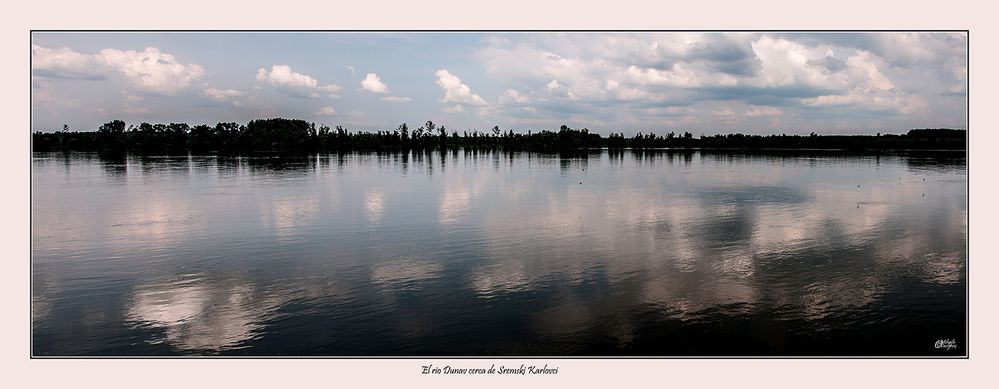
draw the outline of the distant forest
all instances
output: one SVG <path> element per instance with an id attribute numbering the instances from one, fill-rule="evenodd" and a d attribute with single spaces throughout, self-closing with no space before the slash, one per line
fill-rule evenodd
<path id="1" fill-rule="evenodd" d="M 904 134 L 855 135 L 848 136 L 775 134 L 766 136 L 737 134 L 702 136 L 696 137 L 689 132 L 670 132 L 665 135 L 657 135 L 650 131 L 626 138 L 621 132 L 604 137 L 585 129 L 572 129 L 564 125 L 558 130 L 530 131 L 526 134 L 500 130 L 498 126 L 486 131 L 451 131 L 430 121 L 412 131 L 405 122 L 392 131 L 349 131 L 339 126 L 334 129 L 297 119 L 274 118 L 253 120 L 244 125 L 233 122 L 191 126 L 184 123 L 127 125 L 123 120 L 113 120 L 102 125 L 95 131 L 70 131 L 65 125 L 62 131 L 32 133 L 33 151 L 106 151 L 173 152 L 185 151 L 229 153 L 258 152 L 286 152 L 305 153 L 356 150 L 383 150 L 453 148 L 471 148 L 540 151 L 559 151 L 595 148 L 624 149 L 676 148 L 725 149 L 832 149 L 855 150 L 966 150 L 966 131 L 951 129 L 913 129 Z"/>

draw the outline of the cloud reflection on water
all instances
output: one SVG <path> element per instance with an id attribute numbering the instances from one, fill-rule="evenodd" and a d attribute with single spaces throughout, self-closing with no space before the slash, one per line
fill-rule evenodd
<path id="1" fill-rule="evenodd" d="M 195 350 L 219 350 L 234 346 L 251 338 L 253 332 L 260 328 L 260 323 L 276 306 L 277 300 L 254 295 L 254 287 L 248 284 L 214 285 L 199 277 L 186 278 L 143 285 L 133 294 L 131 302 L 128 306 L 125 320 L 139 326 L 163 329 L 165 336 L 164 341 L 180 349 Z"/>
<path id="2" fill-rule="evenodd" d="M 291 321 L 323 334 L 325 340 L 352 333 L 407 345 L 425 344 L 443 326 L 455 336 L 473 337 L 476 326 L 462 326 L 460 320 L 490 318 L 534 335 L 563 339 L 600 333 L 622 348 L 633 343 L 644 327 L 637 315 L 648 314 L 660 321 L 700 322 L 724 314 L 737 316 L 767 313 L 818 322 L 849 312 L 863 312 L 913 282 L 953 286 L 966 280 L 967 207 L 960 187 L 963 171 L 915 170 L 929 181 L 899 179 L 907 168 L 883 157 L 878 169 L 867 169 L 863 159 L 719 158 L 697 154 L 645 153 L 635 158 L 614 159 L 609 153 L 569 157 L 456 153 L 439 160 L 439 154 L 399 161 L 399 156 L 328 158 L 289 167 L 273 162 L 227 162 L 223 170 L 199 169 L 224 163 L 191 159 L 192 169 L 161 168 L 145 160 L 134 195 L 115 197 L 117 213 L 85 214 L 61 207 L 42 191 L 37 219 L 52 231 L 33 230 L 35 260 L 46 264 L 44 282 L 33 289 L 33 320 L 57 320 L 66 294 L 88 293 L 104 274 L 113 274 L 133 284 L 101 292 L 124 294 L 121 320 L 128 328 L 159 331 L 158 341 L 189 352 L 234 351 L 296 330 Z M 51 243 L 62 231 L 85 235 L 79 248 Z M 67 213 L 66 220 L 87 220 L 88 230 L 52 222 L 54 212 Z M 102 324 L 116 321 L 114 311 L 87 309 Z M 94 174 L 112 174 L 128 183 L 134 171 L 96 170 Z M 68 261 L 67 251 L 83 257 L 77 262 Z"/>

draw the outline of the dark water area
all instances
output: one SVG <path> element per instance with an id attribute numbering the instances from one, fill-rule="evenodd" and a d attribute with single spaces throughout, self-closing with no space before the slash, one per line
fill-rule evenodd
<path id="1" fill-rule="evenodd" d="M 426 153 L 359 153 L 279 157 L 164 156 L 34 153 L 31 172 L 32 260 L 32 351 L 35 356 L 215 355 L 242 356 L 955 356 L 966 355 L 967 225 L 967 167 L 963 153 L 934 152 L 858 155 L 813 152 L 789 153 L 595 151 L 568 155 L 452 150 Z"/>

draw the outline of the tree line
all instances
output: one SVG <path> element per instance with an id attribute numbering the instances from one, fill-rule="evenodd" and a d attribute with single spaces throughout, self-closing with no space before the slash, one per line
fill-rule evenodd
<path id="1" fill-rule="evenodd" d="M 32 133 L 32 147 L 34 151 L 108 151 L 175 152 L 186 151 L 232 153 L 255 152 L 300 152 L 305 153 L 356 150 L 375 150 L 473 148 L 511 150 L 557 151 L 597 148 L 619 149 L 686 148 L 778 149 L 915 149 L 965 150 L 967 131 L 950 129 L 914 129 L 902 134 L 835 136 L 811 134 L 807 135 L 748 135 L 739 133 L 696 137 L 689 132 L 670 132 L 662 136 L 649 131 L 627 137 L 622 133 L 611 133 L 607 138 L 586 129 L 573 129 L 563 124 L 558 130 L 529 131 L 525 134 L 494 127 L 487 131 L 474 130 L 452 131 L 431 121 L 411 131 L 405 122 L 393 130 L 365 131 L 349 131 L 340 126 L 332 128 L 298 119 L 273 118 L 251 120 L 245 125 L 232 122 L 221 122 L 212 126 L 181 123 L 128 125 L 120 119 L 105 123 L 94 131 L 70 131 L 66 125 L 62 131 Z"/>

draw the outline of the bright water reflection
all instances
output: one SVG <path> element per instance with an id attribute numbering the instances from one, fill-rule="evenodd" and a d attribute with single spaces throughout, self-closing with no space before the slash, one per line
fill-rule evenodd
<path id="1" fill-rule="evenodd" d="M 277 355 L 964 355 L 967 216 L 965 159 L 959 154 L 854 156 L 808 153 L 786 155 L 680 152 L 601 152 L 561 155 L 454 150 L 443 153 L 368 153 L 291 158 L 190 156 L 157 157 L 84 154 L 35 154 L 32 169 L 32 277 L 33 350 L 36 355 L 230 354 Z M 957 339 L 959 349 L 934 349 L 936 339 Z"/>

